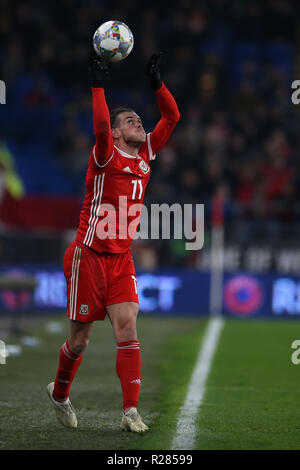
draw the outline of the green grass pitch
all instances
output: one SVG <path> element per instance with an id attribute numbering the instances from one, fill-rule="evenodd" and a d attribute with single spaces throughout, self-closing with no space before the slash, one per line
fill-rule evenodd
<path id="1" fill-rule="evenodd" d="M 78 428 L 73 430 L 65 429 L 58 423 L 46 394 L 46 385 L 55 378 L 59 349 L 68 334 L 68 320 L 63 314 L 40 321 L 25 334 L 40 338 L 40 344 L 35 347 L 23 346 L 22 355 L 8 357 L 5 365 L 0 365 L 0 449 L 99 450 L 166 450 L 170 449 L 176 426 L 179 409 L 184 400 L 207 323 L 207 318 L 167 317 L 140 315 L 138 326 L 142 357 L 142 383 L 139 410 L 151 430 L 145 434 L 139 435 L 123 432 L 119 428 L 122 404 L 121 389 L 115 371 L 116 349 L 109 321 L 95 323 L 91 341 L 71 390 L 71 400 L 77 411 Z M 197 436 L 195 449 L 300 449 L 300 414 L 299 403 L 300 366 L 291 363 L 291 344 L 296 339 L 300 339 L 300 324 L 296 321 L 246 320 L 226 319 L 225 323 L 206 385 L 206 392 L 197 417 Z M 46 327 L 48 321 L 55 321 L 62 325 L 62 331 L 50 334 Z M 19 338 L 9 338 L 7 344 L 20 342 Z"/>

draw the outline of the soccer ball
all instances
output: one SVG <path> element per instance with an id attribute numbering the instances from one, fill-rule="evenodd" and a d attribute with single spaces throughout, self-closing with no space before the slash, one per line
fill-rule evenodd
<path id="1" fill-rule="evenodd" d="M 127 25 L 119 21 L 107 21 L 98 27 L 93 36 L 93 45 L 96 52 L 99 56 L 112 62 L 117 62 L 126 58 L 132 50 L 134 42 L 133 34 Z"/>

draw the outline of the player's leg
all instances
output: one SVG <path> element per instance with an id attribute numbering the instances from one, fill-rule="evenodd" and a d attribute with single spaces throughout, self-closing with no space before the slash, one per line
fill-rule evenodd
<path id="1" fill-rule="evenodd" d="M 50 399 L 54 407 L 58 421 L 66 427 L 77 427 L 77 420 L 75 411 L 70 401 L 69 396 L 71 386 L 82 360 L 83 352 L 87 348 L 93 324 L 93 322 L 83 323 L 71 320 L 70 323 L 70 333 L 68 338 L 62 346 L 60 350 L 59 359 L 59 363 L 56 376 L 55 381 L 48 384 L 47 391 Z"/>
<path id="2" fill-rule="evenodd" d="M 64 271 L 67 283 L 67 314 L 70 319 L 70 328 L 69 337 L 61 347 L 59 357 L 59 363 L 56 376 L 55 381 L 50 383 L 47 388 L 48 394 L 54 406 L 59 420 L 67 426 L 76 427 L 77 423 L 76 417 L 74 411 L 71 407 L 69 398 L 70 388 L 80 365 L 84 351 L 88 344 L 94 320 L 105 318 L 105 312 L 104 305 L 101 305 L 101 299 L 104 295 L 105 287 L 101 275 L 101 267 L 97 264 L 95 252 L 79 245 L 72 243 L 65 253 L 64 260 Z M 65 404 L 70 405 L 68 410 Z"/>
<path id="3" fill-rule="evenodd" d="M 136 321 L 138 314 L 138 302 L 122 302 L 117 304 L 109 305 L 106 307 L 113 329 L 114 335 L 117 345 L 117 351 L 116 370 L 121 382 L 123 397 L 123 408 L 124 412 L 121 425 L 123 429 L 135 432 L 142 432 L 148 429 L 141 419 L 137 411 L 141 382 L 141 360 L 140 347 L 137 334 Z"/>
<path id="4" fill-rule="evenodd" d="M 137 335 L 136 322 L 138 314 L 139 308 L 139 304 L 136 302 L 122 302 L 115 304 L 106 306 L 106 310 L 112 325 L 113 329 L 114 336 L 117 343 L 124 342 L 137 341 Z"/>
<path id="5" fill-rule="evenodd" d="M 89 343 L 89 340 L 93 325 L 93 322 L 89 322 L 83 323 L 78 321 L 70 320 L 70 330 L 68 339 L 65 341 L 60 350 L 59 360 L 59 364 L 55 381 L 53 395 L 54 399 L 61 402 L 66 400 L 69 396 L 71 386 L 82 360 L 84 350 L 86 349 Z"/>

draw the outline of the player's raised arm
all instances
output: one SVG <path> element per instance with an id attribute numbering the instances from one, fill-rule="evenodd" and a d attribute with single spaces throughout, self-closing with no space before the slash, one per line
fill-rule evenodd
<path id="1" fill-rule="evenodd" d="M 111 64 L 100 58 L 96 53 L 92 53 L 89 63 L 89 67 L 90 83 L 92 91 L 93 109 L 93 123 L 96 142 L 94 153 L 95 161 L 98 166 L 104 165 L 110 158 L 113 152 L 113 142 L 110 124 L 110 116 L 105 97 L 104 87 L 107 81 L 109 75 Z"/>
<path id="2" fill-rule="evenodd" d="M 147 66 L 147 75 L 150 80 L 150 85 L 156 94 L 157 100 L 161 115 L 161 118 L 153 131 L 150 135 L 151 145 L 151 150 L 153 155 L 166 143 L 180 118 L 180 114 L 175 100 L 161 79 L 159 67 L 159 63 L 163 53 L 159 52 L 152 55 Z"/>

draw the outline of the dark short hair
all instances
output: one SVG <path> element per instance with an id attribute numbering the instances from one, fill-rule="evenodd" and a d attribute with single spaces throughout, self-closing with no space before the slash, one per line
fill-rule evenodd
<path id="1" fill-rule="evenodd" d="M 124 107 L 116 107 L 118 108 L 114 108 L 110 113 L 110 118 L 111 128 L 113 128 L 118 127 L 119 123 L 119 119 L 118 118 L 119 114 L 126 112 L 135 112 L 133 109 Z"/>

